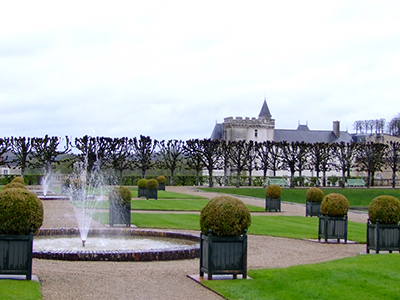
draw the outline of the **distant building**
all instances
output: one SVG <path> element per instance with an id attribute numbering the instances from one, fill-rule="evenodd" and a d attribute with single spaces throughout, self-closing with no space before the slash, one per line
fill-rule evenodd
<path id="1" fill-rule="evenodd" d="M 314 143 L 318 142 L 335 143 L 343 142 L 348 143 L 353 142 L 352 136 L 347 131 L 340 131 L 340 121 L 333 121 L 333 126 L 332 130 L 310 130 L 308 126 L 299 124 L 296 130 L 286 129 L 275 129 L 275 120 L 273 119 L 267 104 L 266 100 L 264 100 L 261 110 L 257 118 L 230 117 L 224 118 L 224 122 L 216 124 L 211 135 L 211 139 L 214 139 L 228 141 L 241 140 L 262 142 L 267 140 L 280 142 L 282 141 L 293 142 L 300 141 L 298 142 Z"/>

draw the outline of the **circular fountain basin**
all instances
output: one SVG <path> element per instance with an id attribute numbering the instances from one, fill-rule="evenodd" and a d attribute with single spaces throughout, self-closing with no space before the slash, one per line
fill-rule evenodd
<path id="1" fill-rule="evenodd" d="M 130 228 L 96 229 L 90 229 L 84 248 L 79 234 L 79 230 L 74 228 L 66 229 L 40 229 L 34 240 L 33 258 L 78 261 L 159 261 L 170 260 L 193 259 L 199 257 L 199 236 L 190 234 L 164 231 L 155 231 Z"/>

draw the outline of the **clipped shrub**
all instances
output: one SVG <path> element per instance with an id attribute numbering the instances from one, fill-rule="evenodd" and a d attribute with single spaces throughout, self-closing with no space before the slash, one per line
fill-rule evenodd
<path id="1" fill-rule="evenodd" d="M 157 179 L 158 183 L 161 184 L 165 184 L 166 182 L 166 177 L 161 175 L 162 176 L 158 176 Z"/>
<path id="2" fill-rule="evenodd" d="M 30 233 L 31 228 L 35 234 L 43 223 L 43 207 L 41 202 L 35 194 L 24 188 L 9 188 L 3 190 L 0 194 L 0 234 L 9 235 L 26 235 Z"/>
<path id="3" fill-rule="evenodd" d="M 143 188 L 147 188 L 147 179 L 140 179 L 137 183 L 138 187 Z"/>
<path id="4" fill-rule="evenodd" d="M 346 215 L 349 209 L 349 203 L 346 197 L 341 194 L 337 193 L 330 193 L 324 197 L 321 203 L 321 213 L 322 215 L 326 215 L 332 217 L 342 217 Z"/>
<path id="5" fill-rule="evenodd" d="M 25 185 L 24 179 L 23 178 L 18 176 L 19 177 L 12 178 L 14 179 L 10 182 L 13 183 L 20 183 L 24 185 Z"/>
<path id="6" fill-rule="evenodd" d="M 112 202 L 120 204 L 129 204 L 132 198 L 132 194 L 130 190 L 128 188 L 121 186 L 119 187 L 115 187 L 110 190 L 109 195 L 109 201 Z"/>
<path id="7" fill-rule="evenodd" d="M 371 223 L 375 224 L 378 219 L 380 224 L 398 224 L 400 220 L 400 200 L 392 196 L 387 195 L 383 195 L 377 197 L 372 200 L 369 206 L 368 212 L 369 218 Z"/>
<path id="8" fill-rule="evenodd" d="M 312 202 L 321 203 L 324 197 L 324 193 L 320 188 L 314 187 L 312 187 L 308 189 L 306 193 L 306 199 L 307 201 Z"/>
<path id="9" fill-rule="evenodd" d="M 158 182 L 156 179 L 149 179 L 148 181 L 147 179 L 146 187 L 150 190 L 157 190 L 158 188 L 159 183 Z"/>
<path id="10" fill-rule="evenodd" d="M 281 187 L 277 185 L 268 185 L 266 189 L 266 197 L 269 198 L 276 199 L 280 197 L 282 192 Z"/>
<path id="11" fill-rule="evenodd" d="M 3 190 L 7 189 L 11 189 L 16 188 L 26 189 L 25 185 L 21 183 L 17 182 L 11 182 L 7 184 L 6 184 L 3 189 Z"/>
<path id="12" fill-rule="evenodd" d="M 246 205 L 240 199 L 230 196 L 218 196 L 213 198 L 212 198 L 202 210 L 200 217 L 200 224 L 201 230 L 204 235 L 208 235 L 209 230 L 211 229 L 214 236 L 239 236 L 245 233 L 245 232 L 251 224 L 251 217 L 250 212 Z"/>

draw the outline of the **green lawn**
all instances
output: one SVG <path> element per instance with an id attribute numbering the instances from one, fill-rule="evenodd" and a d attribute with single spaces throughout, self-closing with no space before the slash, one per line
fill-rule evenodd
<path id="1" fill-rule="evenodd" d="M 172 211 L 200 211 L 208 203 L 209 199 L 203 198 L 202 199 L 182 200 L 184 199 L 174 200 L 131 200 L 131 210 L 149 210 Z M 77 207 L 83 207 L 84 204 L 89 208 L 105 209 L 109 208 L 109 201 L 76 201 L 72 203 Z M 251 205 L 247 205 L 247 206 L 251 212 L 265 212 L 265 208 Z"/>
<path id="2" fill-rule="evenodd" d="M 400 299 L 400 290 L 399 286 L 400 276 L 400 254 L 383 254 L 378 255 L 360 255 L 356 257 L 342 259 L 318 264 L 294 266 L 288 268 L 249 270 L 248 274 L 252 280 L 202 281 L 204 285 L 216 291 L 228 299 L 254 300 L 259 299 L 283 299 L 287 300 L 308 299 L 328 300 L 337 299 L 362 300 L 389 299 Z"/>
<path id="3" fill-rule="evenodd" d="M 381 195 L 390 195 L 400 199 L 400 189 L 380 188 L 331 188 L 322 188 L 325 195 L 332 193 L 339 193 L 345 196 L 350 203 L 350 207 L 367 207 L 374 198 Z M 239 188 L 201 188 L 201 190 L 212 192 L 214 192 L 254 197 L 265 199 L 265 188 L 246 188 L 243 187 Z M 282 188 L 282 194 L 281 199 L 286 202 L 301 203 L 305 203 L 305 196 L 307 189 L 305 188 Z"/>
<path id="4" fill-rule="evenodd" d="M 318 239 L 318 218 L 310 218 L 294 216 L 253 216 L 251 225 L 248 231 L 249 234 L 266 235 L 271 236 L 292 238 L 299 239 Z M 198 214 L 150 213 L 131 213 L 132 224 L 140 228 L 153 228 L 176 229 L 200 230 Z M 361 243 L 366 243 L 366 224 L 358 223 L 349 221 L 348 230 L 348 239 L 354 241 Z M 105 224 L 109 224 L 109 214 L 104 212 L 97 212 L 92 214 L 95 219 Z"/>
<path id="5" fill-rule="evenodd" d="M 0 300 L 37 300 L 42 299 L 41 292 L 40 283 L 35 281 L 17 280 L 0 280 Z"/>

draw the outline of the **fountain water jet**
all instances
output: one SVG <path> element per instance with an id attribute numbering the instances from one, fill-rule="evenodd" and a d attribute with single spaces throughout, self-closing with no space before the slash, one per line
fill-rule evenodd
<path id="1" fill-rule="evenodd" d="M 67 192 L 71 202 L 72 202 L 77 220 L 83 248 L 85 245 L 89 230 L 91 226 L 92 218 L 88 213 L 90 210 L 95 208 L 98 201 L 105 200 L 105 195 L 108 189 L 105 186 L 104 177 L 101 171 L 99 169 L 88 173 L 86 160 L 85 162 L 78 162 L 73 165 L 73 172 L 70 181 L 70 185 L 67 189 Z"/>

